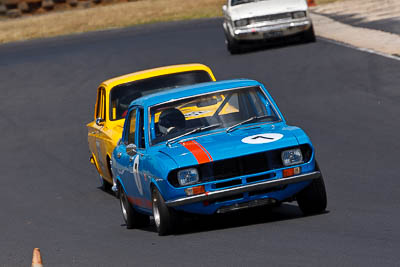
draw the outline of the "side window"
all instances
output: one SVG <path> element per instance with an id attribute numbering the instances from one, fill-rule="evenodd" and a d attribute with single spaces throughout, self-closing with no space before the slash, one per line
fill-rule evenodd
<path id="1" fill-rule="evenodd" d="M 96 109 L 95 114 L 95 118 L 99 118 L 99 116 L 101 112 L 101 92 L 100 87 L 97 91 Z"/>
<path id="2" fill-rule="evenodd" d="M 145 110 L 141 109 L 139 111 L 139 122 L 138 127 L 139 127 L 138 131 L 139 135 L 138 134 L 138 139 L 139 145 L 138 143 L 138 148 L 145 148 L 145 143 L 144 126 L 144 111 Z"/>
<path id="3" fill-rule="evenodd" d="M 128 140 L 128 144 L 136 144 L 135 140 L 136 126 L 136 113 L 137 113 L 136 109 L 135 109 L 131 111 L 129 115 L 129 127 Z"/>
<path id="4" fill-rule="evenodd" d="M 105 110 L 106 108 L 105 103 L 106 105 L 105 98 L 105 89 L 101 87 L 101 88 L 98 89 L 97 101 L 96 106 L 96 112 L 95 116 L 96 118 L 100 118 L 105 120 Z"/>

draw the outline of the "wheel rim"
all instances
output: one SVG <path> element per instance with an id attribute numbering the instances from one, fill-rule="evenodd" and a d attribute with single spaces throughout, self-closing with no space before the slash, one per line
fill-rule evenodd
<path id="1" fill-rule="evenodd" d="M 127 221 L 127 210 L 125 206 L 125 203 L 126 197 L 124 193 L 121 193 L 120 203 L 121 207 L 121 212 L 122 210 L 123 217 L 125 221 L 126 223 Z"/>
<path id="2" fill-rule="evenodd" d="M 99 177 L 100 187 L 104 187 L 104 180 L 100 174 Z"/>
<path id="3" fill-rule="evenodd" d="M 159 212 L 157 199 L 154 196 L 153 198 L 153 214 L 155 223 L 157 228 L 159 228 L 160 224 L 160 214 Z"/>

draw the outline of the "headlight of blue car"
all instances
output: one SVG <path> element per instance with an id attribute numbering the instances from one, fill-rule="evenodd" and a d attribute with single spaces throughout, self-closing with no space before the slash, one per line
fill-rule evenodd
<path id="1" fill-rule="evenodd" d="M 188 168 L 190 169 L 186 169 L 178 171 L 177 175 L 180 186 L 185 186 L 197 183 L 199 181 L 199 177 L 197 169 L 193 168 Z"/>
<path id="2" fill-rule="evenodd" d="M 303 156 L 301 150 L 298 148 L 294 149 L 292 149 L 283 151 L 281 154 L 282 161 L 284 166 L 288 166 L 295 165 L 303 163 Z"/>

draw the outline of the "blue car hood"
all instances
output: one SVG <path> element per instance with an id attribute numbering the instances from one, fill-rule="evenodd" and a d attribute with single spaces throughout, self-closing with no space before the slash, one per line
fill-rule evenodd
<path id="1" fill-rule="evenodd" d="M 177 164 L 179 168 L 225 159 L 233 158 L 241 156 L 265 151 L 294 146 L 299 144 L 294 132 L 295 127 L 283 126 L 266 125 L 239 129 L 229 133 L 220 130 L 215 132 L 202 133 L 202 135 L 190 138 L 184 138 L 178 142 L 168 146 L 166 145 L 160 148 L 160 152 L 169 155 Z"/>

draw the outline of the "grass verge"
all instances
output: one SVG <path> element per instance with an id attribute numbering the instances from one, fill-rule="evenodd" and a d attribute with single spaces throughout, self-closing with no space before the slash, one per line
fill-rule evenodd
<path id="1" fill-rule="evenodd" d="M 143 0 L 139 1 L 103 6 L 99 6 L 89 9 L 71 10 L 60 12 L 56 12 L 40 15 L 4 20 L 0 22 L 0 43 L 48 37 L 115 28 L 120 28 L 140 24 L 169 21 L 203 18 L 217 17 L 222 15 L 221 6 L 226 3 L 226 0 Z M 337 0 L 316 0 L 317 4 L 335 1 Z"/>
<path id="2" fill-rule="evenodd" d="M 315 1 L 318 5 L 321 4 L 326 4 L 339 1 L 344 1 L 342 0 L 317 0 Z"/>

